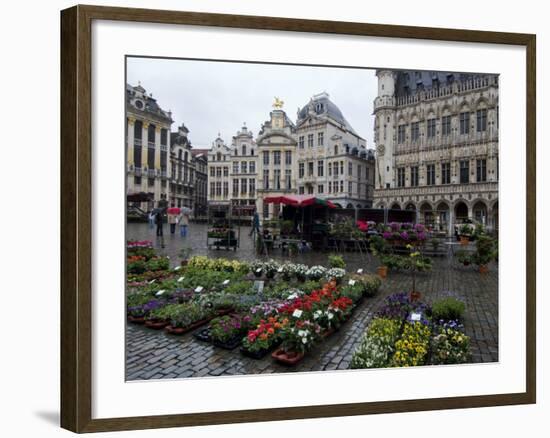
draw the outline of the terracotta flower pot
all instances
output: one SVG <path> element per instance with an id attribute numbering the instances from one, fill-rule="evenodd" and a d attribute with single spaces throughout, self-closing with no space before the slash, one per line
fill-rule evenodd
<path id="1" fill-rule="evenodd" d="M 479 272 L 480 274 L 484 274 L 488 273 L 488 269 L 489 270 L 487 265 L 480 265 L 479 268 Z"/>
<path id="2" fill-rule="evenodd" d="M 460 245 L 461 245 L 465 246 L 469 244 L 469 237 L 467 236 L 460 236 Z"/>
<path id="3" fill-rule="evenodd" d="M 128 321 L 135 324 L 144 324 L 145 322 L 145 321 L 144 317 L 136 317 L 129 315 L 128 317 Z"/>
<path id="4" fill-rule="evenodd" d="M 287 365 L 294 366 L 303 359 L 305 353 L 293 352 L 285 352 L 281 347 L 272 353 L 272 358 L 281 363 Z"/>
<path id="5" fill-rule="evenodd" d="M 417 291 L 412 291 L 414 292 L 410 292 L 409 297 L 411 302 L 415 302 L 420 300 L 421 296 L 421 293 Z"/>
<path id="6" fill-rule="evenodd" d="M 377 268 L 377 275 L 381 278 L 383 279 L 387 277 L 387 273 L 388 269 L 387 266 L 380 266 L 378 267 Z"/>

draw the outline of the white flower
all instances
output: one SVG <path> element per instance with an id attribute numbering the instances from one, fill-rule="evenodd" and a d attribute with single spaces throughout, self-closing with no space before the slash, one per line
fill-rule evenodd
<path id="1" fill-rule="evenodd" d="M 315 311 L 313 316 L 314 318 L 315 319 L 319 319 L 317 318 L 321 317 L 323 312 L 320 310 L 316 310 L 318 311 Z"/>
<path id="2" fill-rule="evenodd" d="M 334 315 L 333 313 L 328 313 L 328 315 L 327 315 L 329 320 L 333 319 Z"/>
<path id="3" fill-rule="evenodd" d="M 307 331 L 303 330 L 299 330 L 298 332 L 298 336 L 303 337 L 307 337 L 307 333 L 308 335 Z"/>
<path id="4" fill-rule="evenodd" d="M 303 312 L 303 311 L 299 309 L 295 309 L 292 315 L 292 316 L 296 318 L 300 318 Z"/>
<path id="5" fill-rule="evenodd" d="M 183 281 L 185 277 L 181 276 L 183 277 L 179 277 L 177 281 L 178 282 L 182 282 Z"/>
<path id="6" fill-rule="evenodd" d="M 298 294 L 295 292 L 293 293 L 286 298 L 290 300 L 293 299 L 294 299 L 298 297 Z"/>
<path id="7" fill-rule="evenodd" d="M 302 338 L 302 343 L 305 344 L 307 343 L 307 338 Z"/>

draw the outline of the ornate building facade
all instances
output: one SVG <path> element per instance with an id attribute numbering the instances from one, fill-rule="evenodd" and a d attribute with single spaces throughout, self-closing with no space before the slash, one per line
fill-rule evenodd
<path id="1" fill-rule="evenodd" d="M 378 70 L 378 95 L 374 101 L 376 158 L 376 169 L 374 199 L 374 208 L 407 209 L 417 210 L 418 221 L 431 225 L 452 235 L 454 225 L 468 218 L 484 224 L 491 229 L 498 228 L 498 103 L 499 97 L 498 76 L 435 72 Z"/>
<path id="2" fill-rule="evenodd" d="M 126 116 L 127 121 L 126 130 L 127 152 L 127 194 L 143 193 L 152 195 L 155 202 L 163 198 L 168 199 L 169 186 L 168 177 L 170 138 L 170 131 L 173 121 L 170 112 L 162 109 L 151 95 L 147 95 L 146 90 L 140 85 L 133 87 L 127 84 L 126 91 Z M 142 205 L 144 210 L 151 209 L 152 205 Z"/>
<path id="3" fill-rule="evenodd" d="M 190 207 L 196 216 L 206 216 L 207 176 L 207 151 L 193 149 L 188 137 L 189 131 L 183 123 L 178 127 L 178 131 L 171 134 L 172 116 L 170 111 L 163 110 L 156 101 L 139 83 L 136 87 L 126 85 L 126 103 L 127 123 L 126 127 L 127 159 L 127 195 L 142 194 L 150 198 L 151 202 L 137 202 L 140 209 L 146 212 L 157 206 L 162 198 L 179 207 Z"/>
<path id="4" fill-rule="evenodd" d="M 233 138 L 231 147 L 226 146 L 218 135 L 208 155 L 209 181 L 209 203 L 255 206 L 264 218 L 278 217 L 280 207 L 275 204 L 263 204 L 264 197 L 291 194 L 309 194 L 330 200 L 343 208 L 366 208 L 371 206 L 374 186 L 374 152 L 366 148 L 366 141 L 354 131 L 339 109 L 329 98 L 326 92 L 312 97 L 304 107 L 298 110 L 296 124 L 291 120 L 282 108 L 283 102 L 277 99 L 269 119 L 263 124 L 255 141 L 252 132 L 244 126 Z M 229 192 L 225 195 L 224 185 L 227 184 Z M 228 168 L 229 178 L 225 175 Z"/>
<path id="5" fill-rule="evenodd" d="M 308 104 L 297 112 L 296 134 L 298 146 L 298 194 L 310 194 L 326 198 L 343 208 L 366 208 L 371 207 L 372 202 L 374 179 L 374 156 L 373 151 L 367 150 L 365 140 L 353 129 L 340 110 L 329 98 L 328 94 L 324 92 L 313 96 Z"/>

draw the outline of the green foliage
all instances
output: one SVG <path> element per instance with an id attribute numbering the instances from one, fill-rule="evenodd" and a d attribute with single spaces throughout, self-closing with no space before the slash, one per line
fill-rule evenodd
<path id="1" fill-rule="evenodd" d="M 345 269 L 346 265 L 344 260 L 342 256 L 332 254 L 328 256 L 329 267 L 334 268 L 340 268 Z"/>
<path id="2" fill-rule="evenodd" d="M 374 235 L 372 236 L 371 236 L 369 241 L 370 243 L 369 247 L 373 255 L 378 256 L 380 256 L 387 253 L 388 251 L 388 244 L 384 238 L 378 235 Z"/>
<path id="3" fill-rule="evenodd" d="M 443 320 L 446 321 L 456 320 L 458 321 L 462 320 L 464 314 L 465 308 L 465 303 L 453 297 L 447 297 L 435 301 L 432 306 L 432 316 L 435 321 Z"/>
<path id="4" fill-rule="evenodd" d="M 491 261 L 495 259 L 496 254 L 497 244 L 496 240 L 487 235 L 481 235 L 477 237 L 476 244 L 476 250 L 473 256 L 473 260 L 476 265 L 487 265 Z"/>
<path id="5" fill-rule="evenodd" d="M 241 295 L 248 295 L 254 293 L 253 283 L 247 280 L 243 280 L 239 281 L 231 282 L 225 287 L 224 291 L 228 294 Z"/>
<path id="6" fill-rule="evenodd" d="M 341 289 L 341 296 L 347 297 L 351 299 L 355 303 L 361 299 L 364 293 L 365 289 L 364 284 L 359 281 L 352 279 L 352 283 L 354 281 L 356 282 L 353 284 L 346 283 Z"/>

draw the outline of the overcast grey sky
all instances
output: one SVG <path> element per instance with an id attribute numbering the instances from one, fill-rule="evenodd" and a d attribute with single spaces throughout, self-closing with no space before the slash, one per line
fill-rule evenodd
<path id="1" fill-rule="evenodd" d="M 227 144 L 245 122 L 248 128 L 257 136 L 262 123 L 268 120 L 275 95 L 284 101 L 284 110 L 295 123 L 297 108 L 303 107 L 314 94 L 326 91 L 351 125 L 367 142 L 367 147 L 373 148 L 373 124 L 372 109 L 377 90 L 377 83 L 374 70 L 241 63 L 143 58 L 128 58 L 127 83 L 136 86 L 140 80 L 142 86 L 157 99 L 158 104 L 165 110 L 171 110 L 174 121 L 172 132 L 183 122 L 189 130 L 189 137 L 194 147 L 209 147 L 219 132 Z"/>

